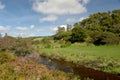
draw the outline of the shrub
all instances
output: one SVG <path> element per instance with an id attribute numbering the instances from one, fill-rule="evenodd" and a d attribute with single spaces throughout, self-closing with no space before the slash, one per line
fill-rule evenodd
<path id="1" fill-rule="evenodd" d="M 92 37 L 90 38 L 92 43 L 96 45 L 115 45 L 119 44 L 120 41 L 118 40 L 120 39 L 119 36 L 114 34 L 115 33 L 107 32 L 92 32 L 90 36 Z"/>
<path id="2" fill-rule="evenodd" d="M 7 52 L 3 52 L 1 53 L 0 54 L 0 64 L 1 64 L 11 61 L 15 59 L 15 56 L 11 53 Z"/>
<path id="3" fill-rule="evenodd" d="M 9 50 L 14 50 L 16 45 L 16 39 L 12 37 L 8 36 L 4 36 L 6 37 L 0 38 L 0 50 L 4 51 Z"/>
<path id="4" fill-rule="evenodd" d="M 33 49 L 31 44 L 29 40 L 21 38 L 18 38 L 18 39 L 8 36 L 4 36 L 6 37 L 0 38 L 0 50 L 5 51 L 10 51 L 18 55 L 25 56 L 26 54 L 30 54 L 31 53 Z"/>
<path id="5" fill-rule="evenodd" d="M 104 32 L 103 34 L 102 32 L 101 39 L 102 37 L 102 42 L 108 45 L 115 45 L 119 44 L 119 38 L 120 40 L 119 36 L 115 35 L 114 33 L 108 32 Z"/>
<path id="6" fill-rule="evenodd" d="M 16 45 L 16 47 L 14 51 L 16 55 L 20 56 L 24 56 L 28 54 L 32 53 L 32 49 L 33 51 L 32 46 L 30 43 L 31 42 L 25 39 L 20 38 L 22 39 L 18 39 Z"/>

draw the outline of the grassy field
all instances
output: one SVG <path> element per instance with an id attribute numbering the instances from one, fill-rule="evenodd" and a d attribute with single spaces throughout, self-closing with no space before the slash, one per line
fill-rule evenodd
<path id="1" fill-rule="evenodd" d="M 92 45 L 86 46 L 81 45 L 83 46 L 76 44 L 72 44 L 71 46 L 63 48 L 40 48 L 42 49 L 38 48 L 38 49 L 40 52 L 40 54 L 51 58 L 61 59 L 61 58 L 67 61 L 73 61 L 75 63 L 85 65 L 85 66 L 100 70 L 107 72 L 116 73 L 120 73 L 120 45 L 118 46 L 96 46 Z"/>

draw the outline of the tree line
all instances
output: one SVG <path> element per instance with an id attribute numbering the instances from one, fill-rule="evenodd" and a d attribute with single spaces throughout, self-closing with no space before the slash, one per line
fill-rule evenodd
<path id="1" fill-rule="evenodd" d="M 55 41 L 56 40 L 62 40 L 64 41 L 73 43 L 78 42 L 84 42 L 91 43 L 97 45 L 116 45 L 120 44 L 120 9 L 117 10 L 116 10 L 105 12 L 100 12 L 93 14 L 92 14 L 87 18 L 83 20 L 80 22 L 75 23 L 73 26 L 68 24 L 66 29 L 63 27 L 58 27 L 58 29 L 55 35 L 53 35 Z"/>

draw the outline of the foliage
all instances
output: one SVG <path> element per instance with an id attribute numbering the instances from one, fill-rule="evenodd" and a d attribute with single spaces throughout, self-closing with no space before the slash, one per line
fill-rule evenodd
<path id="1" fill-rule="evenodd" d="M 15 60 L 15 57 L 12 53 L 8 52 L 0 52 L 0 65 L 5 63 L 8 62 Z"/>
<path id="2" fill-rule="evenodd" d="M 115 45 L 120 43 L 120 41 L 117 40 L 120 38 L 120 10 L 112 10 L 114 11 L 109 12 L 111 11 L 105 12 L 100 12 L 92 14 L 87 18 L 80 22 L 75 23 L 73 26 L 69 25 L 68 23 L 67 28 L 66 30 L 64 27 L 58 27 L 57 33 L 53 36 L 54 38 L 54 40 L 63 40 L 67 42 L 73 42 L 71 43 L 80 42 L 88 42 L 92 43 L 96 45 Z M 110 39 L 111 37 L 111 41 Z M 96 34 L 97 33 L 99 34 Z M 96 36 L 93 36 L 94 35 Z"/>
<path id="3" fill-rule="evenodd" d="M 119 36 L 116 35 L 110 32 L 102 32 L 94 31 L 96 32 L 92 32 L 90 36 L 91 37 L 92 37 L 90 41 L 96 45 L 118 45 L 119 43 L 119 38 L 120 40 Z"/>
<path id="4" fill-rule="evenodd" d="M 9 36 L 3 36 L 5 37 L 1 37 L 0 40 L 0 50 L 5 51 L 10 51 L 18 55 L 25 56 L 26 54 L 30 54 L 32 51 L 32 47 L 30 41 L 29 41 L 26 39 L 20 38 L 16 38 Z"/>
<path id="5" fill-rule="evenodd" d="M 72 38 L 71 36 L 71 41 L 72 43 L 77 42 L 84 42 L 87 37 L 85 30 L 81 27 L 77 25 L 75 25 L 75 26 L 72 30 L 72 35 L 71 33 Z"/>
<path id="6" fill-rule="evenodd" d="M 16 47 L 14 51 L 15 54 L 19 56 L 24 56 L 28 54 L 31 54 L 32 52 L 32 45 L 29 43 L 31 42 L 25 39 L 20 38 L 16 40 Z"/>
<path id="7" fill-rule="evenodd" d="M 120 39 L 119 36 L 116 35 L 110 32 L 103 32 L 101 36 L 102 40 L 101 41 L 107 45 L 115 45 L 119 44 L 120 40 L 119 42 Z"/>
<path id="8" fill-rule="evenodd" d="M 61 48 L 69 47 L 71 44 L 71 42 L 67 42 L 67 43 L 61 45 Z"/>
<path id="9" fill-rule="evenodd" d="M 43 37 L 45 38 L 41 39 L 41 43 L 43 44 L 47 44 L 52 43 L 52 39 L 49 37 Z"/>
<path id="10" fill-rule="evenodd" d="M 12 37 L 8 36 L 4 36 L 6 37 L 1 38 L 3 37 L 0 38 L 0 50 L 6 51 L 7 50 L 14 50 L 16 46 L 16 39 Z"/>
<path id="11" fill-rule="evenodd" d="M 56 33 L 53 37 L 54 37 L 54 40 L 63 40 L 67 42 L 68 41 L 69 42 L 70 41 L 72 32 L 71 33 L 72 27 L 72 26 L 68 24 L 67 23 L 67 28 L 66 29 L 63 27 L 58 27 L 58 29 Z"/>
<path id="12" fill-rule="evenodd" d="M 90 15 L 89 18 L 84 19 L 82 22 L 78 23 L 76 23 L 80 26 L 81 26 L 86 29 L 90 38 L 91 40 L 92 38 L 92 43 L 96 45 L 107 45 L 105 44 L 110 45 L 115 45 L 120 43 L 119 38 L 120 40 L 120 10 L 114 10 L 111 12 L 101 12 L 100 14 L 100 12 Z"/>
<path id="13" fill-rule="evenodd" d="M 39 80 L 37 79 L 42 80 L 58 80 L 56 79 L 61 80 L 70 80 L 70 79 L 74 80 L 74 78 L 77 78 L 71 74 L 67 74 L 63 72 L 56 70 L 48 70 L 46 67 L 46 66 L 39 64 L 31 57 L 25 57 L 27 58 L 23 57 L 16 57 L 14 60 L 5 62 L 0 65 L 0 79 L 3 80 Z M 5 53 L 6 54 L 8 54 L 4 56 L 8 56 L 9 54 L 13 55 L 14 58 L 16 56 L 10 53 Z M 4 53 L 3 52 L 2 56 L 4 54 Z M 0 58 L 2 57 L 1 55 Z"/>

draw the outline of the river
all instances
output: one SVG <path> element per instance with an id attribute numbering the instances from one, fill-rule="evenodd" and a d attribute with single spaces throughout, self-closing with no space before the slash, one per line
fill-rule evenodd
<path id="1" fill-rule="evenodd" d="M 113 74 L 97 70 L 95 70 L 90 68 L 84 67 L 86 66 L 76 64 L 72 62 L 65 61 L 61 59 L 57 60 L 58 59 L 51 59 L 44 56 L 40 56 L 39 58 L 40 64 L 42 64 L 46 65 L 48 69 L 55 69 L 63 71 L 67 73 L 71 72 L 75 74 L 80 75 L 82 79 L 83 78 L 88 77 L 93 79 L 96 80 L 120 80 L 120 76 L 116 74 Z"/>

